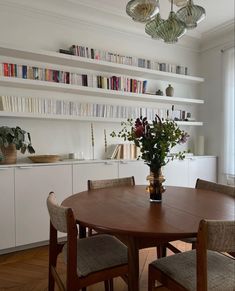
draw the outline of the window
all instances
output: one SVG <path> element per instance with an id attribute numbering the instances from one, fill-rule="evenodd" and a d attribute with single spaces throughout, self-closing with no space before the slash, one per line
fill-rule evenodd
<path id="1" fill-rule="evenodd" d="M 224 174 L 228 184 L 234 184 L 235 178 L 235 117 L 234 86 L 235 88 L 234 79 L 235 64 L 234 55 L 234 47 L 223 51 L 223 57 L 222 55 L 223 63 L 223 89 L 224 111 L 224 149 L 223 153 L 224 161 Z"/>

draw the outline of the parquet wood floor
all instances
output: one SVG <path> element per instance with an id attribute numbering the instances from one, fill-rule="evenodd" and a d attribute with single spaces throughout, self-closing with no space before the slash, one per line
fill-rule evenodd
<path id="1" fill-rule="evenodd" d="M 48 246 L 44 246 L 28 250 L 8 254 L 0 256 L 0 291 L 47 291 L 48 263 Z M 151 248 L 140 251 L 140 291 L 147 291 L 147 276 L 148 264 L 152 261 L 156 259 L 156 248 Z M 115 291 L 127 291 L 127 285 L 118 277 L 114 282 Z M 104 291 L 103 282 L 89 287 L 88 286 L 87 291 Z M 175 246 L 184 251 L 190 249 L 190 245 L 179 242 L 175 242 Z M 58 263 L 59 272 L 63 274 L 65 267 L 60 257 Z"/>

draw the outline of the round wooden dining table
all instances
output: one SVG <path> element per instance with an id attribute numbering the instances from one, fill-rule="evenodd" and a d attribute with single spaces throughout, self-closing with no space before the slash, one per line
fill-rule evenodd
<path id="1" fill-rule="evenodd" d="M 193 237 L 197 235 L 198 226 L 201 219 L 224 220 L 235 220 L 235 201 L 234 197 L 211 191 L 191 188 L 179 187 L 166 187 L 161 203 L 154 203 L 149 201 L 149 193 L 146 192 L 146 186 L 127 186 L 123 187 L 117 187 L 80 192 L 65 199 L 61 205 L 73 208 L 76 220 L 80 227 L 80 237 L 85 236 L 85 227 L 90 227 L 104 233 L 109 233 L 115 235 L 128 246 L 128 262 L 129 266 L 128 291 L 139 291 L 139 249 L 155 246 L 171 241 L 189 237 Z"/>

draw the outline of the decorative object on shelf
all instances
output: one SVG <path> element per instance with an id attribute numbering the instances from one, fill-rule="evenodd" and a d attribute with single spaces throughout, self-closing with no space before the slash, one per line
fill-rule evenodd
<path id="1" fill-rule="evenodd" d="M 104 146 L 105 156 L 107 153 L 107 140 L 106 129 L 104 129 Z"/>
<path id="2" fill-rule="evenodd" d="M 150 174 L 147 178 L 151 184 L 147 188 L 148 192 L 150 192 L 150 202 L 157 202 L 161 201 L 161 195 L 164 191 L 163 183 L 164 179 L 161 173 L 161 168 L 167 164 L 171 160 L 175 158 L 184 159 L 186 151 L 176 153 L 173 155 L 169 156 L 171 149 L 178 144 L 185 143 L 189 137 L 188 133 L 180 129 L 174 121 L 166 120 L 164 123 L 157 114 L 155 118 L 152 122 L 148 121 L 146 117 L 142 118 L 143 117 L 138 118 L 134 121 L 128 118 L 127 122 L 122 122 L 122 130 L 117 134 L 114 132 L 111 133 L 112 138 L 117 136 L 129 141 L 133 141 L 136 146 L 140 148 L 140 156 L 150 168 Z"/>
<path id="3" fill-rule="evenodd" d="M 94 161 L 94 134 L 93 123 L 91 123 L 91 139 L 92 153 L 92 158 Z"/>
<path id="4" fill-rule="evenodd" d="M 204 8 L 198 5 L 194 5 L 193 0 L 171 0 L 171 10 L 168 19 L 164 20 L 161 18 L 159 10 L 159 0 L 152 1 L 136 0 L 132 0 L 127 3 L 126 10 L 127 14 L 132 17 L 136 21 L 145 22 L 145 32 L 153 38 L 156 39 L 161 39 L 165 42 L 171 44 L 175 43 L 186 33 L 187 29 L 192 29 L 196 27 L 198 23 L 202 21 L 205 17 L 206 13 Z M 186 5 L 181 8 L 175 13 L 173 9 L 173 4 L 179 6 Z M 157 7 L 153 14 L 150 7 L 151 7 Z"/>
<path id="5" fill-rule="evenodd" d="M 171 85 L 170 83 L 169 85 L 166 89 L 166 96 L 171 97 L 173 97 L 174 93 L 174 89 Z"/>
<path id="6" fill-rule="evenodd" d="M 14 164 L 16 163 L 17 155 L 16 151 L 20 149 L 23 154 L 27 151 L 32 154 L 36 152 L 35 151 L 32 145 L 30 133 L 29 133 L 17 126 L 15 127 L 1 126 L 0 129 L 0 163 L 3 164 Z M 25 135 L 27 136 L 25 139 Z"/>
<path id="7" fill-rule="evenodd" d="M 52 163 L 56 162 L 60 160 L 60 156 L 58 155 L 36 155 L 32 156 L 28 156 L 28 157 L 32 162 L 37 163 Z"/>
<path id="8" fill-rule="evenodd" d="M 152 18 L 159 12 L 158 3 L 160 1 L 152 0 L 132 0 L 128 2 L 126 6 L 126 13 L 135 21 L 144 23 L 148 21 Z"/>
<path id="9" fill-rule="evenodd" d="M 163 91 L 161 91 L 160 89 L 156 91 L 156 95 L 163 96 L 163 94 L 164 96 Z"/>

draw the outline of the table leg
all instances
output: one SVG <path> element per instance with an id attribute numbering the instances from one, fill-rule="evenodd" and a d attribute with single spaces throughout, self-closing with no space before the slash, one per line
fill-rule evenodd
<path id="1" fill-rule="evenodd" d="M 139 252 L 137 240 L 134 238 L 129 238 L 128 241 L 128 264 L 129 268 L 128 285 L 128 291 L 139 291 Z"/>

